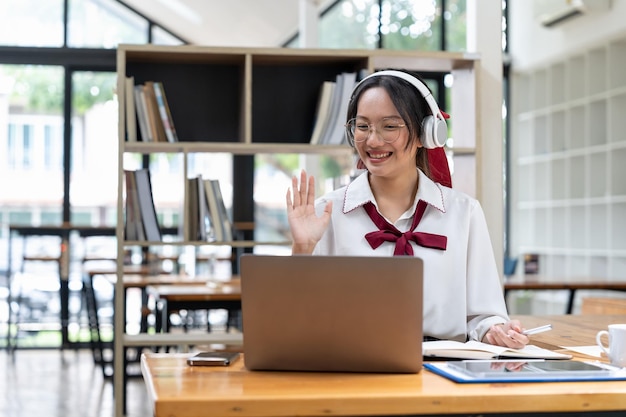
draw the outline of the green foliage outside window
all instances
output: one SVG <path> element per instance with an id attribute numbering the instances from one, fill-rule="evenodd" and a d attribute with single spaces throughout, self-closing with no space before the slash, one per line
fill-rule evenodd
<path id="1" fill-rule="evenodd" d="M 13 106 L 20 107 L 24 113 L 41 114 L 62 114 L 64 97 L 62 67 L 23 65 L 5 65 L 0 67 L 0 75 L 11 80 L 14 87 L 11 91 L 10 102 Z M 115 77 L 111 77 L 108 73 L 82 72 L 80 76 L 74 77 L 73 94 L 73 110 L 75 115 L 83 115 L 85 111 L 97 104 L 112 100 L 115 92 Z"/>
<path id="2" fill-rule="evenodd" d="M 95 104 L 102 103 L 112 100 L 115 94 L 116 82 L 116 77 L 112 76 L 108 73 L 90 72 L 81 72 L 76 74 L 73 79 L 73 86 L 74 90 L 73 99 L 73 109 L 75 115 L 83 115 L 88 109 L 92 108 Z"/>

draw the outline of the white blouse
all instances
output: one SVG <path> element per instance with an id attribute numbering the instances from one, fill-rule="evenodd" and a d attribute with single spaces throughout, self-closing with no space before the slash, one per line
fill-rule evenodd
<path id="1" fill-rule="evenodd" d="M 428 205 L 416 231 L 447 236 L 447 250 L 424 248 L 411 241 L 415 256 L 422 258 L 424 263 L 424 335 L 444 339 L 464 341 L 468 338 L 480 341 L 491 325 L 509 320 L 483 210 L 477 200 L 463 193 L 434 182 L 419 170 L 419 188 L 412 208 L 406 211 L 393 225 L 402 232 L 409 230 L 418 200 L 424 200 Z M 333 191 L 317 199 L 315 204 L 318 215 L 322 213 L 327 201 L 333 201 L 333 211 L 329 227 L 314 249 L 313 255 L 372 256 L 393 256 L 396 242 L 385 242 L 376 249 L 372 249 L 364 235 L 377 229 L 362 206 L 369 201 L 376 205 L 368 180 L 368 173 L 364 172 L 347 186 Z"/>

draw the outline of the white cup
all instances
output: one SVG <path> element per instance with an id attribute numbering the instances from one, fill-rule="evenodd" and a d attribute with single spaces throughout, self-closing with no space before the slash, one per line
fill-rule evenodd
<path id="1" fill-rule="evenodd" d="M 599 331 L 596 336 L 596 341 L 598 345 L 607 355 L 612 365 L 620 367 L 626 367 L 626 324 L 612 324 L 608 326 L 608 331 L 604 330 Z M 608 336 L 608 346 L 604 345 L 602 338 L 604 336 Z"/>

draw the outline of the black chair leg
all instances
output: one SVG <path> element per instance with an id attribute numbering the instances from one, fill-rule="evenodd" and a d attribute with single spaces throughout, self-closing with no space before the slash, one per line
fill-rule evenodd
<path id="1" fill-rule="evenodd" d="M 101 338 L 99 317 L 98 316 L 98 305 L 97 300 L 91 279 L 86 274 L 83 278 L 82 292 L 87 312 L 90 338 L 90 347 L 92 351 L 93 358 L 95 363 L 100 365 L 105 378 L 109 376 L 106 371 L 107 363 L 104 353 L 104 345 Z"/>

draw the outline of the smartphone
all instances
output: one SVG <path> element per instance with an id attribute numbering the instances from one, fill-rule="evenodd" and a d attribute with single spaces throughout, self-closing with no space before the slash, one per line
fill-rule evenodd
<path id="1" fill-rule="evenodd" d="M 188 358 L 187 361 L 188 365 L 195 366 L 228 366 L 233 362 L 240 356 L 240 352 L 200 352 L 195 355 Z"/>

